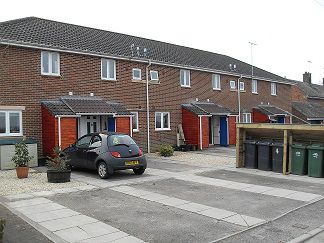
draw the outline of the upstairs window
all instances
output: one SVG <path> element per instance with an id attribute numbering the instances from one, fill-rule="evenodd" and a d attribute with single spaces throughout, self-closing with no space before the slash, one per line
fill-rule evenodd
<path id="1" fill-rule="evenodd" d="M 155 130 L 170 130 L 170 113 L 168 112 L 156 112 L 155 115 Z"/>
<path id="2" fill-rule="evenodd" d="M 221 76 L 217 74 L 213 74 L 212 77 L 212 82 L 213 90 L 221 90 L 220 77 Z"/>
<path id="3" fill-rule="evenodd" d="M 180 81 L 181 87 L 190 87 L 190 71 L 188 70 L 180 70 Z"/>
<path id="4" fill-rule="evenodd" d="M 257 84 L 257 80 L 252 80 L 252 86 L 251 87 L 252 91 L 251 89 L 252 93 L 257 94 L 258 92 Z"/>
<path id="5" fill-rule="evenodd" d="M 277 94 L 277 88 L 276 83 L 271 83 L 271 95 L 276 96 Z"/>
<path id="6" fill-rule="evenodd" d="M 60 57 L 59 53 L 55 52 L 51 52 L 43 51 L 41 53 L 41 73 L 42 75 L 46 75 L 59 76 L 60 74 Z"/>
<path id="7" fill-rule="evenodd" d="M 244 91 L 245 89 L 245 87 L 244 82 L 240 82 L 240 91 Z"/>
<path id="8" fill-rule="evenodd" d="M 0 136 L 22 136 L 22 112 L 20 111 L 6 111 L 0 110 Z"/>
<path id="9" fill-rule="evenodd" d="M 115 60 L 107 59 L 101 59 L 101 79 L 104 80 L 116 80 L 116 64 Z"/>
<path id="10" fill-rule="evenodd" d="M 251 113 L 243 113 L 243 123 L 251 123 Z"/>
<path id="11" fill-rule="evenodd" d="M 134 67 L 132 71 L 133 75 L 133 80 L 142 80 L 141 69 L 135 68 Z"/>
<path id="12" fill-rule="evenodd" d="M 235 90 L 236 88 L 236 81 L 232 80 L 230 82 L 230 88 L 231 90 Z"/>
<path id="13" fill-rule="evenodd" d="M 159 78 L 158 71 L 152 71 L 151 69 L 150 74 L 150 80 L 153 81 L 159 81 Z"/>

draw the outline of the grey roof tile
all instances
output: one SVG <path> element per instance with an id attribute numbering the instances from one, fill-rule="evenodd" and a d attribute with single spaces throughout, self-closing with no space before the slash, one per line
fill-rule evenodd
<path id="1" fill-rule="evenodd" d="M 41 104 L 47 108 L 47 110 L 51 112 L 54 116 L 59 115 L 63 116 L 70 115 L 75 115 L 75 113 L 67 106 L 60 100 L 47 100 L 45 101 L 41 101 Z"/>
<path id="2" fill-rule="evenodd" d="M 263 113 L 263 114 L 268 115 L 287 115 L 290 113 L 282 109 L 275 106 L 269 105 L 258 105 L 258 107 L 256 109 Z"/>
<path id="3" fill-rule="evenodd" d="M 293 109 L 295 109 L 304 115 L 308 118 L 323 118 L 324 120 L 324 107 L 319 105 L 319 104 L 308 102 L 293 102 L 292 105 Z"/>
<path id="4" fill-rule="evenodd" d="M 298 87 L 310 98 L 324 98 L 324 86 L 322 85 L 314 84 L 310 84 L 303 82 L 297 82 Z"/>
<path id="5" fill-rule="evenodd" d="M 107 31 L 75 25 L 58 22 L 34 17 L 19 19 L 0 23 L 0 41 L 7 43 L 15 43 L 43 48 L 54 48 L 62 50 L 79 51 L 88 53 L 121 57 L 132 57 L 135 51 L 130 48 L 132 44 L 148 50 L 146 58 L 150 58 L 152 60 L 160 63 L 173 64 L 187 67 L 208 69 L 225 72 L 229 72 L 229 64 L 236 64 L 237 68 L 236 73 L 249 76 L 251 73 L 251 66 L 248 64 L 228 56 L 201 50 L 138 37 Z M 255 77 L 290 83 L 292 81 L 256 67 L 255 67 L 254 72 Z M 143 50 L 139 57 L 144 58 Z"/>
<path id="6" fill-rule="evenodd" d="M 196 103 L 191 103 L 195 106 L 203 110 L 211 115 L 229 114 L 232 112 L 227 108 L 213 103 L 209 103 L 195 102 Z"/>

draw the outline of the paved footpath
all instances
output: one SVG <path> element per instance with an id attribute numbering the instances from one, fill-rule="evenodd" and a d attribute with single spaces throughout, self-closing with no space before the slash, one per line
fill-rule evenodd
<path id="1" fill-rule="evenodd" d="M 71 177 L 88 185 L 80 187 L 7 196 L 1 199 L 2 204 L 6 206 L 12 213 L 36 229 L 35 235 L 39 237 L 47 236 L 48 242 L 192 242 L 287 242 L 315 230 L 323 224 L 324 212 L 324 205 L 322 185 L 318 180 L 309 179 L 305 181 L 295 178 L 291 180 L 279 175 L 267 174 L 262 173 L 257 175 L 255 171 L 238 170 L 221 167 L 200 168 L 192 165 L 187 165 L 165 160 L 151 159 L 146 173 L 142 176 L 137 176 L 127 171 L 119 172 L 107 180 L 100 180 L 95 172 L 83 171 L 75 171 Z M 47 242 L 40 238 L 35 237 L 35 242 Z"/>

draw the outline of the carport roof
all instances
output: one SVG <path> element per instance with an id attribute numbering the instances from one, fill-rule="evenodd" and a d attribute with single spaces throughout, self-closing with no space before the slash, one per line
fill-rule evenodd
<path id="1" fill-rule="evenodd" d="M 48 100 L 40 102 L 54 115 L 63 116 L 83 115 L 102 114 L 127 115 L 131 115 L 129 111 L 122 105 L 118 103 L 108 101 L 100 97 L 96 97 L 92 96 L 88 97 L 84 96 L 64 96 L 56 100 Z"/>
<path id="2" fill-rule="evenodd" d="M 227 115 L 231 114 L 231 112 L 228 108 L 224 107 L 221 106 L 214 103 L 208 102 L 205 103 L 201 102 L 191 102 L 193 103 L 186 104 L 182 104 L 182 107 L 187 110 L 197 115 Z"/>
<path id="3" fill-rule="evenodd" d="M 256 109 L 262 113 L 266 115 L 278 116 L 279 115 L 286 115 L 290 114 L 286 111 L 285 111 L 282 109 L 275 106 L 269 105 L 257 105 L 259 106 L 254 109 Z"/>

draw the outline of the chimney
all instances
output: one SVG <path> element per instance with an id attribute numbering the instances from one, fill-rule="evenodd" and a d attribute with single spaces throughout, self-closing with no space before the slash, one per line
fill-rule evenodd
<path id="1" fill-rule="evenodd" d="M 311 84 L 311 73 L 307 72 L 306 71 L 303 75 L 303 82 L 310 84 Z"/>

